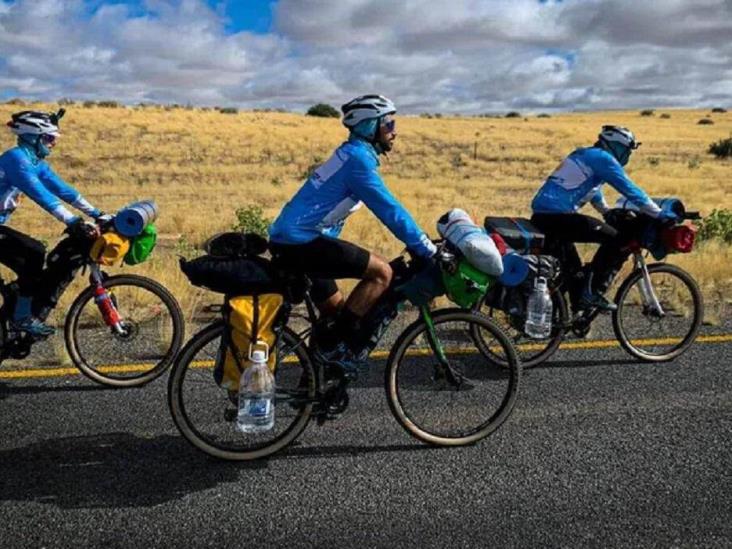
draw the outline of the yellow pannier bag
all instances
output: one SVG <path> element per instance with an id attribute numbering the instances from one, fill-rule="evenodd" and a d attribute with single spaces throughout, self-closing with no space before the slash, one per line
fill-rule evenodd
<path id="1" fill-rule="evenodd" d="M 284 300 L 282 294 L 262 294 L 232 297 L 228 301 L 229 308 L 228 317 L 228 338 L 226 335 L 214 369 L 214 378 L 220 387 L 230 390 L 238 390 L 241 372 L 250 365 L 250 354 L 253 349 L 266 347 L 269 353 L 268 366 L 274 375 L 276 360 L 276 334 L 274 330 L 276 321 Z"/>
<path id="2" fill-rule="evenodd" d="M 107 266 L 113 266 L 122 263 L 130 248 L 130 240 L 114 231 L 110 231 L 99 236 L 92 246 L 90 252 L 91 259 L 97 263 Z"/>

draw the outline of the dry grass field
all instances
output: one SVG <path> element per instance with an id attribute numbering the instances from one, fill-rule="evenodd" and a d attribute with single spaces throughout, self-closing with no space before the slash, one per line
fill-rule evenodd
<path id="1" fill-rule="evenodd" d="M 271 218 L 302 183 L 310 167 L 325 160 L 347 134 L 337 119 L 319 119 L 296 114 L 245 112 L 231 115 L 209 110 L 191 109 L 70 107 L 62 123 L 63 137 L 49 161 L 57 172 L 105 211 L 112 211 L 135 199 L 154 198 L 162 211 L 158 224 L 163 244 L 149 263 L 133 269 L 161 280 L 180 298 L 187 311 L 209 298 L 191 288 L 178 270 L 174 255 L 180 239 L 197 244 L 213 233 L 232 227 L 236 207 L 259 204 Z M 543 180 L 572 148 L 592 144 L 602 123 L 628 125 L 644 144 L 628 164 L 629 175 L 653 196 L 679 196 L 691 208 L 708 214 L 713 208 L 732 208 L 732 161 L 717 160 L 706 152 L 711 142 L 732 136 L 732 114 L 693 110 L 659 110 L 652 116 L 641 116 L 638 111 L 559 114 L 548 118 L 398 117 L 396 149 L 382 162 L 382 174 L 392 190 L 430 234 L 435 234 L 435 220 L 450 207 L 464 207 L 480 220 L 485 214 L 528 215 L 530 199 Z M 732 252 L 729 247 L 710 241 L 689 255 L 669 258 L 694 273 L 712 304 L 707 315 L 712 321 L 724 313 L 720 309 L 732 294 Z M 403 247 L 365 209 L 351 218 L 342 236 L 390 257 Z M 58 238 L 62 225 L 27 201 L 12 218 L 12 226 L 52 243 Z M 22 108 L 55 109 L 56 105 L 0 105 L 0 119 Z M 14 145 L 14 136 L 2 130 L 0 144 L 3 149 Z M 699 118 L 712 118 L 712 125 L 697 125 Z M 617 197 L 609 187 L 605 193 L 610 203 Z"/>

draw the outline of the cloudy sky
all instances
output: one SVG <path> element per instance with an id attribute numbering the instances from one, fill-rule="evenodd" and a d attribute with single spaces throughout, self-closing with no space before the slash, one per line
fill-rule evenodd
<path id="1" fill-rule="evenodd" d="M 127 103 L 148 102 L 245 107 L 281 107 L 300 110 L 322 101 L 337 105 L 360 93 L 383 93 L 396 101 L 402 112 L 499 112 L 513 109 L 531 111 L 679 106 L 732 106 L 732 0 L 159 0 L 113 1 L 91 0 L 0 0 L 0 100 L 15 97 L 46 99 L 116 99 Z"/>

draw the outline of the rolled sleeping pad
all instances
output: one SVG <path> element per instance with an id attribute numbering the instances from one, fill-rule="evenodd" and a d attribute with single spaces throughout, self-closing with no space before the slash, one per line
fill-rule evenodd
<path id="1" fill-rule="evenodd" d="M 139 235 L 145 227 L 156 220 L 158 214 L 158 210 L 154 201 L 150 200 L 133 203 L 120 210 L 115 216 L 114 223 L 117 232 L 127 237 L 134 237 Z"/>
<path id="2" fill-rule="evenodd" d="M 529 273 L 529 265 L 527 262 L 521 255 L 514 252 L 510 252 L 503 256 L 503 272 L 499 278 L 499 280 L 504 286 L 511 287 L 520 285 L 527 277 Z"/>

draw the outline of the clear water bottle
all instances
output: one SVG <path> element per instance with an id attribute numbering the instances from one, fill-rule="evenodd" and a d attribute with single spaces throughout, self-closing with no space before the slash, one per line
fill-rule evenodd
<path id="1" fill-rule="evenodd" d="M 529 337 L 536 339 L 544 339 L 549 337 L 551 333 L 552 323 L 552 303 L 550 294 L 547 285 L 547 280 L 543 277 L 536 277 L 534 284 L 534 288 L 529 297 L 527 305 L 527 315 L 524 330 Z"/>
<path id="2" fill-rule="evenodd" d="M 274 392 L 275 386 L 274 377 L 267 364 L 267 352 L 257 349 L 251 353 L 251 365 L 245 369 L 240 378 L 238 402 L 237 428 L 244 433 L 257 433 L 266 432 L 274 427 Z"/>

